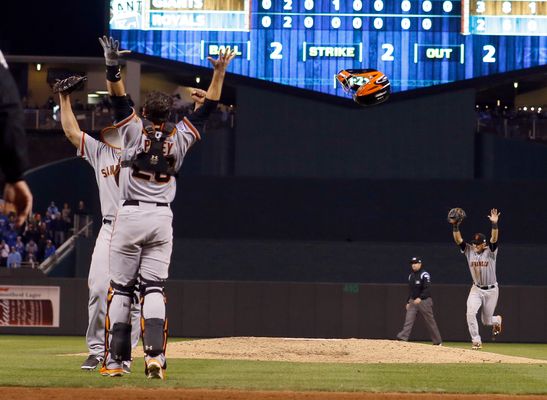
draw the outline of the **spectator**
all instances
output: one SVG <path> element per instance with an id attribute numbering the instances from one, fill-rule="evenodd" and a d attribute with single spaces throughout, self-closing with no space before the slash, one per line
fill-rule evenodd
<path id="1" fill-rule="evenodd" d="M 3 234 L 3 238 L 6 242 L 9 247 L 14 246 L 16 241 L 17 235 L 17 233 L 15 225 L 15 215 L 14 213 L 10 213 L 8 222 L 7 226 L 4 227 Z"/>
<path id="2" fill-rule="evenodd" d="M 0 266 L 5 266 L 7 265 L 7 261 L 9 254 L 9 247 L 6 243 L 5 240 L 1 240 L 0 243 Z"/>
<path id="3" fill-rule="evenodd" d="M 49 239 L 47 239 L 46 244 L 46 246 L 44 252 L 44 260 L 55 254 L 56 248 L 52 241 Z"/>
<path id="4" fill-rule="evenodd" d="M 22 258 L 20 253 L 16 251 L 15 247 L 13 245 L 10 250 L 10 252 L 7 259 L 7 267 L 10 268 L 17 268 L 21 267 Z"/>
<path id="5" fill-rule="evenodd" d="M 76 211 L 75 210 L 75 214 L 84 215 L 88 215 L 89 213 L 87 209 L 83 200 L 80 200 L 78 204 L 78 207 Z"/>
<path id="6" fill-rule="evenodd" d="M 50 228 L 53 234 L 53 239 L 55 244 L 59 246 L 61 244 L 65 241 L 65 227 L 63 222 L 61 218 L 61 214 L 57 213 L 52 215 L 51 219 Z"/>
<path id="7" fill-rule="evenodd" d="M 51 201 L 50 205 L 47 210 L 47 215 L 48 213 L 50 217 L 55 214 L 58 214 L 59 212 L 59 211 L 54 201 Z"/>
<path id="8" fill-rule="evenodd" d="M 41 261 L 45 259 L 44 254 L 45 256 L 45 249 L 47 245 L 48 240 L 45 233 L 41 233 L 40 236 L 39 240 L 37 243 L 38 247 L 38 251 L 37 256 L 38 261 Z"/>
<path id="9" fill-rule="evenodd" d="M 35 243 L 39 241 L 40 235 L 36 228 L 36 225 L 33 223 L 29 223 L 23 235 L 23 241 L 28 244 L 31 240 Z"/>
<path id="10" fill-rule="evenodd" d="M 37 262 L 39 249 L 37 244 L 36 243 L 33 239 L 30 239 L 25 248 L 26 256 L 26 260 L 32 263 Z"/>
<path id="11" fill-rule="evenodd" d="M 61 211 L 62 220 L 68 225 L 72 224 L 71 223 L 72 211 L 69 206 L 68 203 L 64 203 L 63 208 Z"/>
<path id="12" fill-rule="evenodd" d="M 22 257 L 24 257 L 25 249 L 25 244 L 23 243 L 22 238 L 21 236 L 17 236 L 15 246 L 16 251 L 20 253 Z"/>

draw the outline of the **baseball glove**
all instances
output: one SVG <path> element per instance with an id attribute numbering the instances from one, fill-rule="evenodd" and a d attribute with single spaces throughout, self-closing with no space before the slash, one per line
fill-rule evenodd
<path id="1" fill-rule="evenodd" d="M 459 224 L 463 221 L 466 216 L 466 215 L 465 211 L 461 208 L 454 208 L 450 210 L 448 214 L 447 219 L 450 224 Z"/>
<path id="2" fill-rule="evenodd" d="M 73 91 L 78 90 L 82 88 L 87 78 L 86 76 L 78 76 L 74 75 L 62 80 L 57 80 L 53 87 L 53 93 L 61 93 L 67 95 L 73 92 Z"/>

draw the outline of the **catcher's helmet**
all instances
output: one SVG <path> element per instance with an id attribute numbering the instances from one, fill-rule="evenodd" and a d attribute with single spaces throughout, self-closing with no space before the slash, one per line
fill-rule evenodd
<path id="1" fill-rule="evenodd" d="M 472 238 L 471 243 L 472 244 L 478 245 L 486 243 L 486 237 L 484 234 L 480 233 L 475 233 Z"/>
<path id="2" fill-rule="evenodd" d="M 421 265 L 422 261 L 421 257 L 415 256 L 410 259 L 410 263 L 411 265 L 414 264 L 420 263 Z"/>
<path id="3" fill-rule="evenodd" d="M 379 71 L 374 69 L 363 69 L 361 70 L 353 69 L 341 70 L 337 75 L 337 79 L 342 85 L 345 91 L 352 94 L 353 100 L 357 103 L 364 106 L 369 106 L 379 104 L 384 102 L 389 98 L 391 91 L 390 83 L 386 75 Z"/>

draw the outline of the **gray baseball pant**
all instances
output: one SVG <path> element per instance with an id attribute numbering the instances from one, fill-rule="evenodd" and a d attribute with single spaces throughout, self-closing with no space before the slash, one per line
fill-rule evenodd
<path id="1" fill-rule="evenodd" d="M 403 328 L 397 335 L 397 338 L 401 340 L 408 341 L 418 312 L 423 316 L 428 331 L 432 341 L 436 345 L 442 343 L 442 339 L 438 327 L 434 318 L 433 309 L 433 301 L 431 297 L 423 300 L 418 304 L 414 304 L 411 300 L 407 311 Z"/>

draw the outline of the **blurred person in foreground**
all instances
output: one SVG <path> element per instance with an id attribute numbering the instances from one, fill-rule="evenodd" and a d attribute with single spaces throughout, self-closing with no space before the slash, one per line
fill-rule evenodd
<path id="1" fill-rule="evenodd" d="M 23 113 L 19 95 L 15 82 L 9 71 L 8 66 L 3 55 L 0 50 L 0 169 L 5 175 L 5 184 L 3 197 L 6 203 L 7 209 L 14 209 L 17 215 L 16 220 L 16 226 L 20 227 L 24 223 L 32 208 L 32 194 L 22 175 L 28 169 L 27 147 Z"/>

